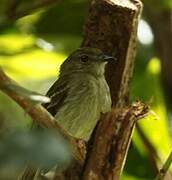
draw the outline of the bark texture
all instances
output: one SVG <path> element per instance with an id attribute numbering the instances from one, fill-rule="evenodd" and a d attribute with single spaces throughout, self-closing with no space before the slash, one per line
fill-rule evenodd
<path id="1" fill-rule="evenodd" d="M 105 54 L 113 55 L 117 60 L 108 64 L 106 71 L 106 78 L 110 87 L 113 104 L 113 106 L 122 106 L 128 102 L 128 86 L 131 76 L 132 76 L 134 59 L 136 51 L 135 52 L 136 44 L 136 35 L 138 20 L 141 13 L 142 5 L 140 1 L 138 0 L 125 1 L 119 0 L 93 0 L 90 8 L 89 15 L 87 22 L 85 26 L 85 37 L 83 41 L 82 46 L 89 46 L 96 47 L 102 50 Z"/>
<path id="2" fill-rule="evenodd" d="M 107 113 L 107 114 L 101 117 L 103 118 L 99 121 L 88 146 L 87 157 L 85 161 L 85 166 L 83 170 L 83 175 L 82 179 L 85 180 L 89 179 L 100 180 L 118 180 L 124 165 L 124 162 L 131 138 L 131 135 L 134 125 L 138 119 L 142 118 L 147 115 L 148 111 L 148 107 L 138 102 L 127 108 L 114 109 L 111 113 Z"/>

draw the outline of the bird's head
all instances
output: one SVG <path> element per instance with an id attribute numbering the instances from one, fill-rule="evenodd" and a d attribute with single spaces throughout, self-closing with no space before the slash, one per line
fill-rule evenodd
<path id="1" fill-rule="evenodd" d="M 104 72 L 105 66 L 108 61 L 112 61 L 115 59 L 111 56 L 104 55 L 102 51 L 96 48 L 84 47 L 82 48 L 80 48 L 73 52 L 65 61 L 62 65 L 61 68 L 61 75 L 65 75 L 73 73 L 89 73 L 96 76 L 100 76 L 104 74 Z"/>

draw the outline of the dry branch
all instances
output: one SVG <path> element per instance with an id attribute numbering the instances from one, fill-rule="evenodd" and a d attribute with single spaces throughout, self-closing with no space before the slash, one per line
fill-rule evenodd
<path id="1" fill-rule="evenodd" d="M 127 153 L 130 142 L 132 131 L 135 124 L 137 120 L 146 116 L 149 111 L 149 107 L 138 102 L 129 107 L 121 109 L 115 109 L 110 113 L 108 113 L 102 117 L 94 131 L 88 147 L 88 154 L 86 159 L 86 163 L 85 167 L 83 171 L 83 180 L 91 179 L 98 180 L 104 180 L 102 179 L 111 180 L 118 180 L 122 171 L 124 163 L 125 158 Z"/>

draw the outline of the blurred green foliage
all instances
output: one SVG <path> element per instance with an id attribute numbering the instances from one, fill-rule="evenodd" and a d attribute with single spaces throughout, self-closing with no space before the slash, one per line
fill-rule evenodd
<path id="1" fill-rule="evenodd" d="M 146 64 L 146 68 L 141 70 L 136 63 L 136 67 L 138 67 L 136 70 L 135 74 L 131 87 L 131 99 L 134 100 L 139 99 L 151 105 L 151 109 L 155 112 L 155 115 L 149 115 L 148 117 L 141 121 L 139 123 L 147 136 L 153 144 L 154 146 L 157 150 L 161 157 L 165 158 L 169 151 L 172 144 L 169 134 L 170 130 L 169 129 L 169 125 L 167 119 L 167 115 L 165 101 L 163 95 L 160 79 L 160 63 L 159 59 L 155 58 L 153 58 L 149 60 L 150 61 Z"/>
<path id="2" fill-rule="evenodd" d="M 61 34 L 67 34 L 80 36 L 83 34 L 83 30 L 84 20 L 85 20 L 87 16 L 88 8 L 89 1 L 83 0 L 75 0 L 75 2 L 71 0 L 66 0 L 68 1 L 64 1 L 59 5 L 55 6 L 44 13 L 43 12 L 42 16 L 36 24 L 36 29 L 34 30 L 38 33 L 42 33 Z M 47 27 L 47 22 L 49 22 L 48 25 Z M 52 19 L 51 20 L 51 21 L 48 20 Z M 70 28 L 70 32 L 69 30 Z"/>
<path id="3" fill-rule="evenodd" d="M 70 162 L 71 158 L 71 153 L 70 155 L 71 150 L 69 144 L 58 134 L 51 131 L 33 131 L 33 130 L 28 132 L 24 131 L 14 131 L 10 133 L 9 132 L 5 134 L 1 137 L 0 148 L 0 179 L 7 179 L 7 177 L 10 179 L 17 179 L 13 177 L 15 177 L 21 172 L 27 163 L 32 167 L 36 168 L 43 167 L 41 168 L 52 169 L 56 164 L 60 164 L 59 169 L 68 166 Z"/>
<path id="4" fill-rule="evenodd" d="M 51 85 L 58 77 L 60 64 L 64 61 L 68 54 L 79 46 L 82 39 L 82 35 L 83 25 L 87 15 L 88 5 L 88 1 L 84 0 L 75 0 L 77 1 L 68 0 L 56 5 L 51 8 L 40 11 L 20 19 L 9 26 L 5 26 L 0 32 L 0 64 L 11 77 L 28 89 L 44 94 Z M 160 158 L 159 162 L 163 162 L 169 153 L 172 146 L 171 138 L 169 132 L 169 124 L 168 126 L 166 107 L 160 81 L 160 65 L 159 61 L 154 55 L 154 51 L 152 45 L 147 46 L 139 45 L 136 61 L 134 75 L 131 85 L 130 97 L 131 101 L 140 100 L 150 105 L 152 110 L 156 115 L 153 114 L 139 121 L 139 124 L 148 138 L 155 148 Z M 146 149 L 137 131 L 135 131 L 133 135 L 133 139 L 132 143 L 124 170 L 122 180 L 144 180 L 152 179 L 155 175 L 149 160 Z M 17 106 L 14 102 L 4 95 L 5 94 L 0 93 L 0 117 L 2 120 L 0 124 L 1 130 L 0 129 L 1 134 L 4 132 L 15 129 L 29 129 L 31 120 L 21 108 Z M 171 7 L 171 0 L 162 1 L 158 0 L 159 4 L 163 3 L 169 7 Z M 5 11 L 1 11 L 2 15 Z M 4 9 L 1 5 L 0 8 Z"/>
<path id="5" fill-rule="evenodd" d="M 172 1 L 170 0 L 144 0 L 145 3 L 149 4 L 149 5 L 154 7 L 156 10 L 165 9 L 172 9 Z"/>

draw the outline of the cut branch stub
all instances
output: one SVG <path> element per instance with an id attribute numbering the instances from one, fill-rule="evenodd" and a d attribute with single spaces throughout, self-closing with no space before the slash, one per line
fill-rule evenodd
<path id="1" fill-rule="evenodd" d="M 116 62 L 112 62 L 107 65 L 106 74 L 106 78 L 108 82 L 110 88 L 113 104 L 113 106 L 122 106 L 128 102 L 128 84 L 133 71 L 133 65 L 135 53 L 136 41 L 136 36 L 137 26 L 140 13 L 141 15 L 142 3 L 138 0 L 127 1 L 117 0 L 94 0 L 91 5 L 87 22 L 85 26 L 85 37 L 82 43 L 82 46 L 87 46 L 96 47 L 100 49 L 105 53 L 115 56 L 118 60 Z"/>
<path id="2" fill-rule="evenodd" d="M 134 125 L 138 119 L 145 117 L 148 114 L 149 110 L 148 106 L 142 104 L 138 102 L 128 108 L 115 109 L 111 112 L 104 115 L 97 125 L 93 133 L 89 143 L 85 167 L 84 166 L 83 173 L 83 180 L 88 180 L 86 179 L 93 180 L 118 180 L 122 171 L 127 151 L 130 143 L 131 135 Z"/>

